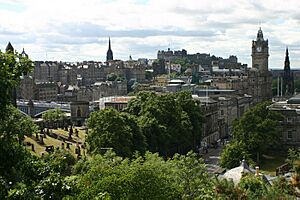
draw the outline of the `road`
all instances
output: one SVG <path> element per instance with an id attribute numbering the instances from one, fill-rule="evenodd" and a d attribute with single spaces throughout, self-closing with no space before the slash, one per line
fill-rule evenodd
<path id="1" fill-rule="evenodd" d="M 220 160 L 220 156 L 224 146 L 222 145 L 220 145 L 216 148 L 212 148 L 208 149 L 208 153 L 204 154 L 203 157 L 204 160 L 206 164 L 208 172 L 212 173 L 217 169 L 220 167 L 219 164 Z"/>

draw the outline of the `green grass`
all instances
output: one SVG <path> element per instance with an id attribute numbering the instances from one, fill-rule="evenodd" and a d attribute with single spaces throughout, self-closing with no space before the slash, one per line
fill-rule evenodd
<path id="1" fill-rule="evenodd" d="M 263 161 L 260 165 L 260 171 L 264 173 L 265 174 L 276 175 L 276 168 L 284 164 L 285 164 L 286 157 L 282 155 L 276 155 L 276 153 L 275 152 L 272 156 L 268 155 L 263 155 Z"/>
<path id="2" fill-rule="evenodd" d="M 35 136 L 31 136 L 33 137 L 25 137 L 24 143 L 29 142 L 33 144 L 34 144 L 35 152 L 31 151 L 31 150 L 31 146 L 26 146 L 27 149 L 30 150 L 32 154 L 34 154 L 40 157 L 42 153 L 46 153 L 45 154 L 48 152 L 45 152 L 45 147 L 48 146 L 53 145 L 55 149 L 57 147 L 61 148 L 62 146 L 62 141 L 48 136 L 45 138 L 44 139 L 44 145 L 40 145 L 35 139 Z M 76 137 L 74 132 L 73 136 L 72 136 L 75 142 L 70 145 L 70 150 L 66 149 L 66 143 L 65 145 L 65 149 L 71 153 L 72 155 L 76 157 L 75 150 L 76 146 L 76 142 L 80 142 L 84 143 L 85 139 L 85 131 L 83 130 L 79 130 L 78 128 L 79 132 L 79 137 Z M 63 130 L 63 129 L 56 129 L 51 130 L 55 133 L 58 133 L 62 135 L 68 136 L 68 132 Z M 81 150 L 82 157 L 84 155 L 83 150 L 86 152 L 86 150 L 82 149 Z"/>

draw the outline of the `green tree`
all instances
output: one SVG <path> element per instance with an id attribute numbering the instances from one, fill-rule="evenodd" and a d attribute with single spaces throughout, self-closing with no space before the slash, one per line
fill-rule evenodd
<path id="1" fill-rule="evenodd" d="M 266 185 L 263 181 L 262 177 L 253 175 L 254 174 L 244 173 L 242 177 L 238 185 L 238 186 L 246 195 L 248 199 L 260 199 L 266 191 L 267 190 Z"/>
<path id="2" fill-rule="evenodd" d="M 95 153 L 104 153 L 103 148 L 112 148 L 118 155 L 123 156 L 128 156 L 130 157 L 135 150 L 144 150 L 143 144 L 145 144 L 143 136 L 142 136 L 134 118 L 125 114 L 122 114 L 114 109 L 110 108 L 106 109 L 92 113 L 88 120 L 88 126 L 91 130 L 87 138 L 87 141 L 89 145 L 89 151 Z"/>
<path id="3" fill-rule="evenodd" d="M 73 194 L 78 199 L 92 199 L 101 194 L 106 194 L 112 199 L 200 199 L 213 199 L 213 186 L 210 177 L 207 173 L 203 160 L 199 160 L 194 153 L 190 153 L 185 156 L 176 155 L 173 159 L 165 160 L 157 154 L 153 154 L 148 152 L 143 157 L 138 155 L 131 159 L 118 157 L 110 151 L 103 155 L 96 155 L 86 162 L 79 162 L 75 167 L 75 172 L 78 177 L 78 188 L 80 188 L 79 194 Z"/>
<path id="4" fill-rule="evenodd" d="M 70 152 L 63 150 L 55 150 L 53 153 L 45 155 L 45 156 L 43 159 L 44 162 L 47 163 L 48 167 L 55 172 L 57 172 L 65 176 L 71 174 L 72 167 L 75 163 L 76 161 L 74 157 Z"/>
<path id="5" fill-rule="evenodd" d="M 57 109 L 52 109 L 48 110 L 44 113 L 42 115 L 42 119 L 46 122 L 49 127 L 49 124 L 51 128 L 55 123 L 56 126 L 56 123 L 60 123 L 62 126 L 63 124 L 66 119 L 66 114 L 59 108 L 55 108 Z"/>
<path id="6" fill-rule="evenodd" d="M 2 112 L 10 102 L 10 93 L 11 89 L 17 86 L 20 80 L 21 75 L 29 73 L 33 68 L 33 63 L 27 58 L 16 52 L 16 53 L 9 52 L 7 53 L 0 52 L 0 84 L 1 88 L 0 99 L 0 112 Z"/>
<path id="7" fill-rule="evenodd" d="M 30 117 L 23 115 L 19 110 L 12 106 L 6 106 L 3 110 L 5 114 L 4 113 L 0 119 L 0 140 L 11 140 L 18 139 L 21 144 L 22 140 L 23 142 L 24 136 L 30 136 L 35 133 L 36 133 L 38 129 Z"/>
<path id="8" fill-rule="evenodd" d="M 173 158 L 172 164 L 175 164 L 171 167 L 176 171 L 176 184 L 181 194 L 181 199 L 203 199 L 207 200 L 209 199 L 213 199 L 213 184 L 211 178 L 208 174 L 204 161 L 202 159 L 198 159 L 196 154 L 192 152 L 188 152 L 186 155 L 182 155 L 176 154 Z"/>
<path id="9" fill-rule="evenodd" d="M 244 159 L 251 162 L 250 156 L 248 152 L 247 151 L 246 144 L 241 141 L 234 141 L 229 144 L 227 144 L 221 154 L 221 158 L 220 163 L 222 167 L 229 169 L 239 166 L 241 161 Z"/>
<path id="10" fill-rule="evenodd" d="M 188 92 L 184 92 L 173 94 L 158 95 L 151 92 L 140 92 L 134 99 L 129 102 L 126 112 L 136 116 L 138 120 L 138 123 L 141 128 L 143 134 L 145 135 L 148 148 L 151 152 L 159 152 L 161 155 L 170 156 L 176 153 L 184 154 L 191 150 L 195 150 L 197 145 L 197 141 L 200 141 L 201 137 L 201 129 L 203 121 L 203 117 L 198 103 L 192 99 L 192 95 Z"/>
<path id="11" fill-rule="evenodd" d="M 234 122 L 233 125 L 233 141 L 241 141 L 245 144 L 247 144 L 245 147 L 246 152 L 250 154 L 251 158 L 256 160 L 256 162 L 259 162 L 260 155 L 269 147 L 278 145 L 280 141 L 280 133 L 277 127 L 278 127 L 281 120 L 283 120 L 283 116 L 277 112 L 272 111 L 268 109 L 268 105 L 270 105 L 270 102 L 264 102 L 259 104 L 245 112 L 241 119 Z"/>
<path id="12" fill-rule="evenodd" d="M 184 73 L 185 71 L 191 64 L 188 58 L 178 58 L 173 61 L 171 62 L 174 64 L 180 64 L 181 66 L 181 73 Z"/>
<path id="13" fill-rule="evenodd" d="M 118 77 L 116 74 L 112 73 L 111 73 L 107 75 L 107 80 L 110 81 L 115 81 Z"/>

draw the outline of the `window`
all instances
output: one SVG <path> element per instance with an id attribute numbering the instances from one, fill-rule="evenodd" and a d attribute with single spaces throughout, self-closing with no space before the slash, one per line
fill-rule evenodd
<path id="1" fill-rule="evenodd" d="M 221 115 L 224 115 L 224 110 L 221 110 Z"/>
<path id="2" fill-rule="evenodd" d="M 290 123 L 292 122 L 292 118 L 287 118 L 287 122 Z"/>
<path id="3" fill-rule="evenodd" d="M 292 131 L 288 131 L 287 135 L 287 139 L 292 139 L 293 137 Z"/>

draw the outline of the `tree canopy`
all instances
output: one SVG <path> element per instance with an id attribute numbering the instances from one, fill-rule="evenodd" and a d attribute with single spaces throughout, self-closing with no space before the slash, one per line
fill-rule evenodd
<path id="1" fill-rule="evenodd" d="M 4 53 L 0 51 L 0 83 L 1 87 L 0 100 L 0 113 L 10 102 L 11 95 L 10 93 L 11 89 L 17 86 L 20 80 L 20 76 L 21 76 L 30 72 L 33 68 L 33 63 L 27 58 L 16 52 L 17 53 L 7 52 L 9 53 Z"/>
<path id="2" fill-rule="evenodd" d="M 236 158 L 240 158 L 242 155 L 259 163 L 259 157 L 267 148 L 278 145 L 280 141 L 280 133 L 277 128 L 281 120 L 283 120 L 283 116 L 277 112 L 272 111 L 268 109 L 268 105 L 270 105 L 270 102 L 264 102 L 259 104 L 245 112 L 243 116 L 238 120 L 234 121 L 233 125 L 232 140 L 230 144 L 226 147 L 222 154 L 221 159 L 221 164 L 225 167 L 231 168 L 239 165 Z"/>
<path id="3" fill-rule="evenodd" d="M 107 148 L 113 149 L 118 155 L 125 156 L 131 156 L 134 151 L 137 150 L 144 151 L 145 147 L 145 139 L 141 133 L 136 121 L 133 117 L 125 113 L 120 113 L 114 109 L 110 108 L 108 109 L 101 110 L 92 113 L 88 120 L 88 126 L 91 130 L 88 136 L 87 141 L 89 145 L 89 151 L 95 153 L 101 153 L 105 152 Z"/>
<path id="4" fill-rule="evenodd" d="M 50 122 L 53 122 L 62 120 L 66 119 L 66 114 L 59 108 L 55 108 L 57 109 L 52 109 L 48 110 L 44 113 L 42 115 L 43 120 Z"/>

